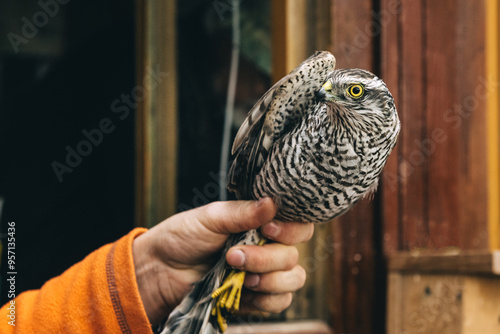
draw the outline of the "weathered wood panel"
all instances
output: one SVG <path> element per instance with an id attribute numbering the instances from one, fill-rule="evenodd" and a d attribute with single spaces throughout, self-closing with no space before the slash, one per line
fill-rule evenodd
<path id="1" fill-rule="evenodd" d="M 488 146 L 486 132 L 486 101 L 492 93 L 485 83 L 488 75 L 485 65 L 486 56 L 485 51 L 485 1 L 475 3 L 465 0 L 461 0 L 458 7 L 457 24 L 458 29 L 457 48 L 457 63 L 456 74 L 458 102 L 461 107 L 460 117 L 464 120 L 456 131 L 460 140 L 459 187 L 459 245 L 466 249 L 488 249 L 488 234 L 494 232 L 488 230 L 488 190 L 491 178 L 499 174 L 500 170 L 492 171 L 489 175 L 487 169 L 487 150 Z M 496 151 L 500 150 L 500 146 L 496 143 Z M 498 206 L 500 203 L 490 204 Z M 496 124 L 497 130 L 500 124 Z"/>
<path id="2" fill-rule="evenodd" d="M 401 248 L 402 242 L 402 228 L 400 219 L 402 200 L 400 197 L 401 188 L 398 171 L 399 167 L 399 153 L 402 146 L 400 138 L 393 152 L 389 157 L 381 179 L 379 191 L 382 199 L 381 214 L 383 225 L 383 241 L 385 253 L 390 253 L 396 251 Z M 381 22 L 382 29 L 380 46 L 380 59 L 382 60 L 380 64 L 382 77 L 390 89 L 401 117 L 400 96 L 401 96 L 399 83 L 400 81 L 399 69 L 401 66 L 401 49 L 399 44 L 401 33 L 399 29 L 399 17 L 400 7 L 399 0 L 394 0 L 390 1 L 382 1 L 380 11 L 387 14 Z"/>
<path id="3" fill-rule="evenodd" d="M 411 254 L 404 252 L 391 257 L 389 261 L 389 285 L 388 294 L 389 304 L 387 318 L 387 332 L 396 334 L 403 333 L 418 333 L 435 334 L 448 333 L 453 334 L 498 333 L 500 329 L 499 315 L 500 309 L 498 302 L 500 295 L 500 252 L 476 251 L 449 251 L 437 254 L 428 251 L 423 253 Z"/>
<path id="4" fill-rule="evenodd" d="M 402 124 L 400 153 L 403 158 L 399 168 L 401 183 L 400 187 L 401 215 L 401 247 L 407 248 L 426 246 L 429 235 L 428 228 L 425 224 L 426 214 L 428 207 L 428 200 L 426 196 L 427 186 L 426 182 L 427 178 L 425 165 L 426 155 L 422 150 L 420 138 L 426 137 L 426 109 L 424 80 L 425 72 L 425 59 L 422 55 L 424 51 L 425 41 L 422 32 L 424 23 L 422 19 L 425 9 L 422 2 L 414 1 L 407 2 L 403 1 L 400 7 L 401 50 L 400 69 L 401 81 L 399 101 L 399 112 Z"/>
<path id="5" fill-rule="evenodd" d="M 465 277 L 464 281 L 463 308 L 463 318 L 461 323 L 462 329 L 461 334 L 473 334 L 477 333 L 488 334 L 500 333 L 500 303 L 497 302 L 500 298 L 500 281 L 498 278 L 486 277 Z"/>
<path id="6" fill-rule="evenodd" d="M 488 89 L 485 85 L 485 31 L 484 20 L 485 10 L 483 2 L 472 3 L 467 1 L 407 1 L 383 0 L 380 7 L 387 13 L 394 13 L 395 18 L 382 28 L 381 61 L 382 73 L 395 97 L 402 124 L 400 139 L 397 149 L 397 159 L 391 157 L 384 175 L 383 190 L 384 248 L 387 255 L 398 250 L 408 250 L 421 247 L 436 249 L 452 246 L 468 249 L 488 249 L 488 184 L 486 142 L 486 102 Z"/>
<path id="7" fill-rule="evenodd" d="M 490 251 L 459 251 L 455 249 L 443 251 L 428 251 L 402 252 L 395 254 L 389 259 L 388 268 L 389 271 L 397 271 L 401 273 L 420 273 L 424 272 L 428 274 L 446 274 L 491 275 L 500 275 L 500 251 L 488 252 Z"/>
<path id="8" fill-rule="evenodd" d="M 389 309 L 389 313 L 387 333 L 392 334 L 406 333 L 411 334 L 423 333 L 430 334 L 461 334 L 461 321 L 463 313 L 463 306 L 462 295 L 464 284 L 464 277 L 449 275 L 438 276 L 434 275 L 402 275 L 395 273 L 391 273 L 391 284 L 388 295 L 393 301 L 398 303 Z"/>
<path id="9" fill-rule="evenodd" d="M 456 70 L 457 60 L 455 45 L 457 41 L 456 31 L 457 13 L 458 8 L 455 1 L 426 1 L 425 7 L 425 39 L 426 47 L 421 55 L 426 60 L 424 69 L 426 77 L 424 82 L 426 123 L 424 129 L 424 134 L 418 139 L 422 144 L 419 155 L 423 160 L 422 166 L 427 178 L 427 185 L 426 198 L 429 204 L 427 211 L 428 215 L 429 246 L 433 248 L 459 245 L 458 230 L 459 213 L 457 209 L 459 204 L 459 166 L 460 158 L 458 133 L 454 132 L 446 121 L 444 115 L 458 99 L 457 90 Z M 437 132 L 442 135 L 434 137 Z"/>

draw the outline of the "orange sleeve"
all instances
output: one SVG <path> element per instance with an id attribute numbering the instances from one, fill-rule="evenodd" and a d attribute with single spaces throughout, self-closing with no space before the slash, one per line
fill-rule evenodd
<path id="1" fill-rule="evenodd" d="M 147 230 L 138 227 L 114 243 L 106 245 L 90 254 L 82 261 L 74 265 L 59 276 L 48 281 L 38 290 L 33 290 L 22 293 L 14 299 L 15 308 L 13 313 L 11 301 L 0 309 L 0 333 L 120 333 L 153 333 L 141 300 L 136 280 L 132 252 L 132 240 Z M 15 314 L 15 326 L 12 325 L 12 314 Z"/>

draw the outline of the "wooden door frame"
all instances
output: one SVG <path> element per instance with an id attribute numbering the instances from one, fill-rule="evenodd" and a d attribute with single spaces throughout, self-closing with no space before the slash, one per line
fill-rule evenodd
<path id="1" fill-rule="evenodd" d="M 500 6 L 497 0 L 486 0 L 486 41 L 485 45 L 486 61 L 486 78 L 489 89 L 491 90 L 486 102 L 487 114 L 487 142 L 489 187 L 488 192 L 488 218 L 489 240 L 489 246 L 491 250 L 500 249 L 500 92 L 498 84 L 500 80 L 500 44 L 499 40 L 500 36 Z"/>
<path id="2" fill-rule="evenodd" d="M 137 0 L 136 5 L 137 16 L 136 20 L 137 70 L 137 85 L 134 89 L 144 94 L 137 99 L 136 120 L 136 226 L 151 227 L 177 212 L 177 148 L 178 134 L 177 115 L 178 111 L 177 62 L 177 51 L 176 0 L 161 1 L 143 0 Z"/>

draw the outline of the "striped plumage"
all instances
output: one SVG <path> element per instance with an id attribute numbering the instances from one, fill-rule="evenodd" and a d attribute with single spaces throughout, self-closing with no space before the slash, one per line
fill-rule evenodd
<path id="1" fill-rule="evenodd" d="M 236 193 L 238 199 L 256 199 L 266 196 L 272 197 L 278 207 L 278 219 L 289 221 L 312 222 L 324 222 L 346 212 L 359 200 L 376 189 L 378 178 L 396 141 L 400 126 L 393 98 L 383 81 L 369 72 L 361 69 L 346 69 L 334 70 L 335 58 L 328 52 L 317 52 L 275 84 L 254 106 L 236 136 L 233 147 L 234 160 L 228 176 L 228 188 Z M 199 283 L 170 317 L 163 333 L 218 333 L 218 327 L 210 313 L 213 303 L 210 295 L 214 289 L 220 285 L 226 273 L 225 254 L 228 249 L 236 244 L 256 244 L 260 237 L 258 231 L 254 230 L 230 237 L 218 263 Z"/>
<path id="2" fill-rule="evenodd" d="M 393 99 L 383 81 L 367 71 L 356 69 L 341 69 L 331 72 L 328 76 L 337 97 L 337 101 L 324 103 L 312 103 L 293 128 L 274 141 L 267 158 L 262 164 L 255 167 L 259 172 L 255 175 L 250 194 L 242 194 L 244 198 L 257 198 L 268 196 L 274 198 L 279 208 L 278 214 L 281 219 L 308 222 L 325 222 L 347 211 L 360 199 L 376 189 L 378 178 L 396 141 L 399 130 L 399 123 Z M 346 89 L 353 83 L 364 85 L 365 95 L 359 99 L 350 98 Z M 233 178 L 233 187 L 238 188 L 238 178 Z M 237 166 L 243 162 L 236 161 L 232 166 Z"/>

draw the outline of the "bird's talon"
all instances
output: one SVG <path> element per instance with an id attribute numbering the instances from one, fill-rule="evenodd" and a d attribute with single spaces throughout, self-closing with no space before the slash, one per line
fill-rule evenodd
<path id="1" fill-rule="evenodd" d="M 217 299 L 214 310 L 212 311 L 212 315 L 217 316 L 217 321 L 222 332 L 224 332 L 227 327 L 227 323 L 225 315 L 223 315 L 224 310 L 230 313 L 232 313 L 239 310 L 239 305 L 244 281 L 246 273 L 245 271 L 239 271 L 233 270 L 227 277 L 221 287 L 216 290 L 212 293 L 212 298 Z"/>
<path id="2" fill-rule="evenodd" d="M 220 329 L 223 333 L 227 328 L 227 322 L 224 316 L 223 316 L 220 308 L 218 304 L 215 310 L 216 310 L 217 315 L 217 321 Z"/>

